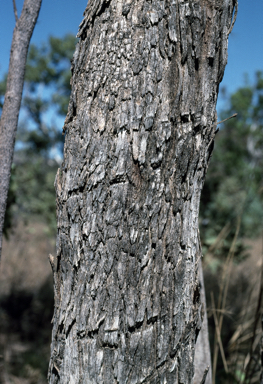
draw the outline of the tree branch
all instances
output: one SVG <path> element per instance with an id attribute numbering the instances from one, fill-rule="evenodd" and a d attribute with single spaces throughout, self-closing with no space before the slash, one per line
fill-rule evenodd
<path id="1" fill-rule="evenodd" d="M 216 125 L 218 125 L 224 122 L 233 118 L 237 116 L 237 113 L 236 113 L 231 116 L 223 120 L 216 123 Z"/>
<path id="2" fill-rule="evenodd" d="M 16 4 L 15 0 L 13 0 L 13 5 L 15 17 L 16 23 L 18 20 L 18 16 Z"/>

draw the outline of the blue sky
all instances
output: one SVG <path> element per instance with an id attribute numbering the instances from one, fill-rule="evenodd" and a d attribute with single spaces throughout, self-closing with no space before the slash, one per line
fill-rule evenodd
<path id="1" fill-rule="evenodd" d="M 225 75 L 221 85 L 227 88 L 228 92 L 232 92 L 243 84 L 244 80 L 244 74 L 248 73 L 250 81 L 254 81 L 254 73 L 258 70 L 263 70 L 263 25 L 262 21 L 263 11 L 263 0 L 239 0 L 239 10 L 237 20 L 229 39 L 228 64 L 225 71 Z M 83 13 L 87 4 L 87 0 L 43 0 L 38 21 L 33 34 L 31 42 L 37 44 L 47 41 L 48 36 L 53 35 L 58 37 L 62 37 L 67 33 L 77 34 L 79 24 L 81 22 Z M 1 22 L 0 25 L 0 78 L 8 69 L 9 55 L 11 44 L 13 30 L 15 23 L 12 0 L 1 0 L 0 5 Z M 20 14 L 24 0 L 16 0 L 19 15 Z M 219 101 L 219 107 L 223 104 Z"/>

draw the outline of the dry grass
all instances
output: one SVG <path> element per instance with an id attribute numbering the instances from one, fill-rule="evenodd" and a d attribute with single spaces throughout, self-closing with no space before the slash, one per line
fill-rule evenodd
<path id="1" fill-rule="evenodd" d="M 246 240 L 245 243 L 250 248 L 249 252 L 250 256 L 242 262 L 238 264 L 234 263 L 235 246 L 238 232 L 238 224 L 236 234 L 232 244 L 229 253 L 223 266 L 218 272 L 216 276 L 208 276 L 212 274 L 207 267 L 205 273 L 207 285 L 205 289 L 210 290 L 211 300 L 208 309 L 210 316 L 210 327 L 212 322 L 213 324 L 210 328 L 215 330 L 215 334 L 213 342 L 213 384 L 217 382 L 224 383 L 242 383 L 247 384 L 259 382 L 261 369 L 260 356 L 260 345 L 262 333 L 261 323 L 262 311 L 262 295 L 263 291 L 262 268 L 262 239 L 254 240 Z M 208 261 L 213 262 L 215 246 L 208 256 Z M 214 279 L 218 283 L 209 287 L 209 279 Z M 216 305 L 212 296 L 214 291 L 219 299 Z M 222 240 L 220 236 L 220 241 L 216 241 L 219 246 Z M 217 370 L 217 365 L 221 362 L 221 366 Z M 225 379 L 218 379 L 221 375 Z M 226 372 L 222 375 L 222 369 Z M 213 315 L 213 322 L 211 320 Z"/>
<path id="2" fill-rule="evenodd" d="M 4 239 L 3 244 L 2 258 L 0 268 L 0 289 L 1 295 L 9 293 L 13 286 L 23 289 L 33 290 L 44 282 L 51 274 L 51 270 L 48 258 L 48 253 L 54 253 L 55 245 L 55 240 L 50 238 L 46 235 L 47 227 L 36 219 L 26 225 L 22 222 L 18 222 L 8 240 Z"/>
<path id="3" fill-rule="evenodd" d="M 8 240 L 4 240 L 3 245 L 2 261 L 0 269 L 0 384 L 47 384 L 46 375 L 49 353 L 51 326 L 50 322 L 53 310 L 53 299 L 51 269 L 47 257 L 49 253 L 54 253 L 55 241 L 46 235 L 47 231 L 44 224 L 36 219 L 28 224 L 18 222 Z"/>

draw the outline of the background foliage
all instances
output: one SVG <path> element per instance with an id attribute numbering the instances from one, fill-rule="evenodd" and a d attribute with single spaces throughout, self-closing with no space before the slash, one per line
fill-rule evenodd
<path id="1" fill-rule="evenodd" d="M 62 158 L 64 138 L 61 133 L 61 127 L 66 114 L 70 92 L 70 61 L 73 55 L 76 39 L 71 35 L 67 35 L 62 39 L 50 37 L 48 42 L 40 47 L 31 44 L 28 56 L 22 104 L 17 135 L 14 160 L 6 215 L 4 232 L 6 236 L 18 217 L 26 220 L 30 220 L 31 215 L 37 215 L 47 222 L 50 234 L 54 235 L 56 228 L 55 210 L 54 185 L 55 174 Z M 0 107 L 2 106 L 6 80 L 5 77 L 0 83 Z"/>
<path id="2" fill-rule="evenodd" d="M 215 146 L 202 194 L 201 201 L 200 216 L 201 232 L 204 248 L 204 252 L 213 243 L 224 226 L 229 222 L 230 226 L 228 240 L 232 238 L 235 231 L 237 218 L 241 217 L 241 224 L 240 233 L 241 237 L 256 237 L 261 233 L 263 213 L 262 198 L 263 140 L 263 72 L 258 72 L 255 76 L 255 81 L 251 85 L 247 79 L 245 85 L 229 96 L 225 92 L 225 109 L 219 113 L 219 121 L 228 118 L 237 112 L 237 117 L 229 120 L 220 125 L 220 129 L 215 140 Z"/>

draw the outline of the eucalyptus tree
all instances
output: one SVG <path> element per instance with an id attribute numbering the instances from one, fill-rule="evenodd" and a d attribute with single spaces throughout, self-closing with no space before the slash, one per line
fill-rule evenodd
<path id="1" fill-rule="evenodd" d="M 6 88 L 4 103 L 2 107 L 2 111 L 0 123 L 0 257 L 1 259 L 2 242 L 2 238 L 5 214 L 11 171 L 14 150 L 14 146 L 19 113 L 21 102 L 25 71 L 27 54 L 30 41 L 38 16 L 41 6 L 42 0 L 25 0 L 20 17 L 18 18 L 15 0 L 13 0 L 16 22 L 14 30 L 11 48 L 9 67 Z"/>
<path id="2" fill-rule="evenodd" d="M 66 134 L 63 163 L 56 176 L 57 212 L 57 257 L 49 256 L 54 274 L 55 304 L 49 375 L 49 383 L 193 383 L 195 345 L 202 321 L 202 309 L 198 271 L 201 251 L 198 229 L 198 216 L 200 195 L 213 146 L 217 123 L 216 106 L 219 84 L 222 79 L 227 59 L 228 36 L 233 26 L 237 5 L 236 0 L 169 0 L 136 0 L 132 1 L 108 0 L 89 0 L 78 34 L 79 40 L 72 62 L 72 90 L 64 130 Z"/>

